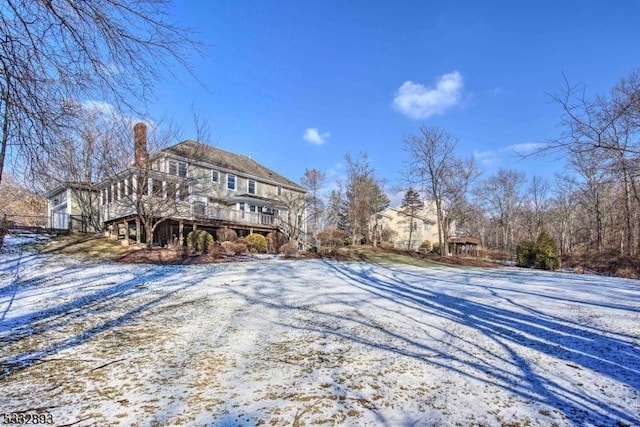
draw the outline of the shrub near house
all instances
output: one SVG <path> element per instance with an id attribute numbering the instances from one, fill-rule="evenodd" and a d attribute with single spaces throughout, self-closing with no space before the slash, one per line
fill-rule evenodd
<path id="1" fill-rule="evenodd" d="M 263 253 L 267 253 L 267 239 L 262 235 L 256 233 L 252 233 L 247 236 L 246 240 L 248 248 L 253 252 Z"/>
<path id="2" fill-rule="evenodd" d="M 187 236 L 187 246 L 192 250 L 199 252 L 207 253 L 214 243 L 213 238 L 211 234 L 204 230 L 195 230 L 190 232 Z"/>

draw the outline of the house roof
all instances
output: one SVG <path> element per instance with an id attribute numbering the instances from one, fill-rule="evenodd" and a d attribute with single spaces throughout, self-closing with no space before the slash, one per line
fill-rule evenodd
<path id="1" fill-rule="evenodd" d="M 480 245 L 481 245 L 481 241 L 479 238 L 471 236 L 455 236 L 449 238 L 449 243 L 461 244 Z"/>
<path id="2" fill-rule="evenodd" d="M 71 188 L 77 190 L 82 190 L 97 191 L 95 187 L 95 183 L 84 181 L 66 181 L 54 187 L 45 193 L 45 198 L 50 198 L 64 190 Z"/>
<path id="3" fill-rule="evenodd" d="M 306 192 L 304 188 L 292 181 L 246 156 L 233 153 L 191 140 L 187 140 L 162 150 L 162 152 L 189 159 L 197 160 L 208 163 L 215 166 L 269 182 L 275 183 L 299 191 Z"/>

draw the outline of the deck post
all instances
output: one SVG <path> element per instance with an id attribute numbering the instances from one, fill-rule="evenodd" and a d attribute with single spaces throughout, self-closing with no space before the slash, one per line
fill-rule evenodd
<path id="1" fill-rule="evenodd" d="M 141 227 L 140 220 L 137 216 L 135 221 L 136 237 L 136 243 L 139 244 L 141 243 Z"/>
<path id="2" fill-rule="evenodd" d="M 179 246 L 183 246 L 184 244 L 184 239 L 183 235 L 184 233 L 184 223 L 181 219 L 179 222 Z"/>

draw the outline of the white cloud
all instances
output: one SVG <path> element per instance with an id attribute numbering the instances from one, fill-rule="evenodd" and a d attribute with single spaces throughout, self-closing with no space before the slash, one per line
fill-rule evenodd
<path id="1" fill-rule="evenodd" d="M 500 163 L 501 160 L 499 152 L 500 151 L 488 150 L 486 151 L 474 151 L 473 154 L 474 158 L 483 165 L 488 166 L 494 165 Z"/>
<path id="2" fill-rule="evenodd" d="M 326 139 L 330 137 L 330 133 L 328 132 L 320 133 L 318 128 L 307 128 L 302 138 L 306 141 L 316 145 L 322 145 L 325 143 Z"/>
<path id="3" fill-rule="evenodd" d="M 506 149 L 517 155 L 521 156 L 525 156 L 536 152 L 546 147 L 547 144 L 543 143 L 523 143 L 519 144 L 509 145 Z"/>
<path id="4" fill-rule="evenodd" d="M 463 87 L 463 79 L 461 74 L 457 70 L 440 77 L 436 83 L 435 88 L 427 87 L 421 84 L 410 81 L 404 82 L 399 88 L 393 101 L 393 105 L 395 109 L 411 118 L 418 120 L 427 118 L 436 114 L 441 114 L 447 109 L 453 107 L 461 102 Z"/>
<path id="5" fill-rule="evenodd" d="M 148 130 L 155 129 L 158 125 L 150 119 L 134 116 L 127 115 L 118 109 L 114 105 L 107 102 L 96 100 L 85 100 L 80 103 L 84 111 L 88 113 L 95 113 L 101 116 L 101 120 L 124 124 L 129 127 L 133 127 L 137 123 L 141 122 L 148 126 Z"/>
<path id="6" fill-rule="evenodd" d="M 102 114 L 109 115 L 114 115 L 117 111 L 115 107 L 111 104 L 103 101 L 93 100 L 84 100 L 81 104 L 85 110 L 98 112 Z"/>
<path id="7" fill-rule="evenodd" d="M 521 143 L 519 144 L 514 144 L 494 150 L 478 151 L 473 151 L 473 156 L 477 161 L 486 166 L 490 166 L 497 165 L 503 162 L 504 157 L 512 158 L 520 158 L 535 154 L 539 150 L 543 149 L 548 144 L 542 143 Z"/>

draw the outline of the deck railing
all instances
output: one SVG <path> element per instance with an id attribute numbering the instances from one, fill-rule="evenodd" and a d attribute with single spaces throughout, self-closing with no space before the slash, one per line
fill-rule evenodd
<path id="1" fill-rule="evenodd" d="M 261 225 L 266 225 L 276 227 L 279 220 L 277 216 L 256 212 L 249 212 L 219 207 L 208 206 L 203 209 L 196 204 L 192 204 L 192 217 L 189 219 L 212 220 L 219 220 L 239 223 Z"/>
<path id="2" fill-rule="evenodd" d="M 172 207 L 169 213 L 165 208 L 165 212 L 159 212 L 158 216 L 168 216 L 175 219 L 203 221 L 225 221 L 250 225 L 260 225 L 278 227 L 280 219 L 275 215 L 256 212 L 241 211 L 222 207 L 206 206 L 196 203 L 185 204 L 178 209 Z M 101 206 L 102 221 L 107 221 L 135 214 L 135 209 L 129 205 L 123 205 L 116 203 L 109 203 Z"/>

